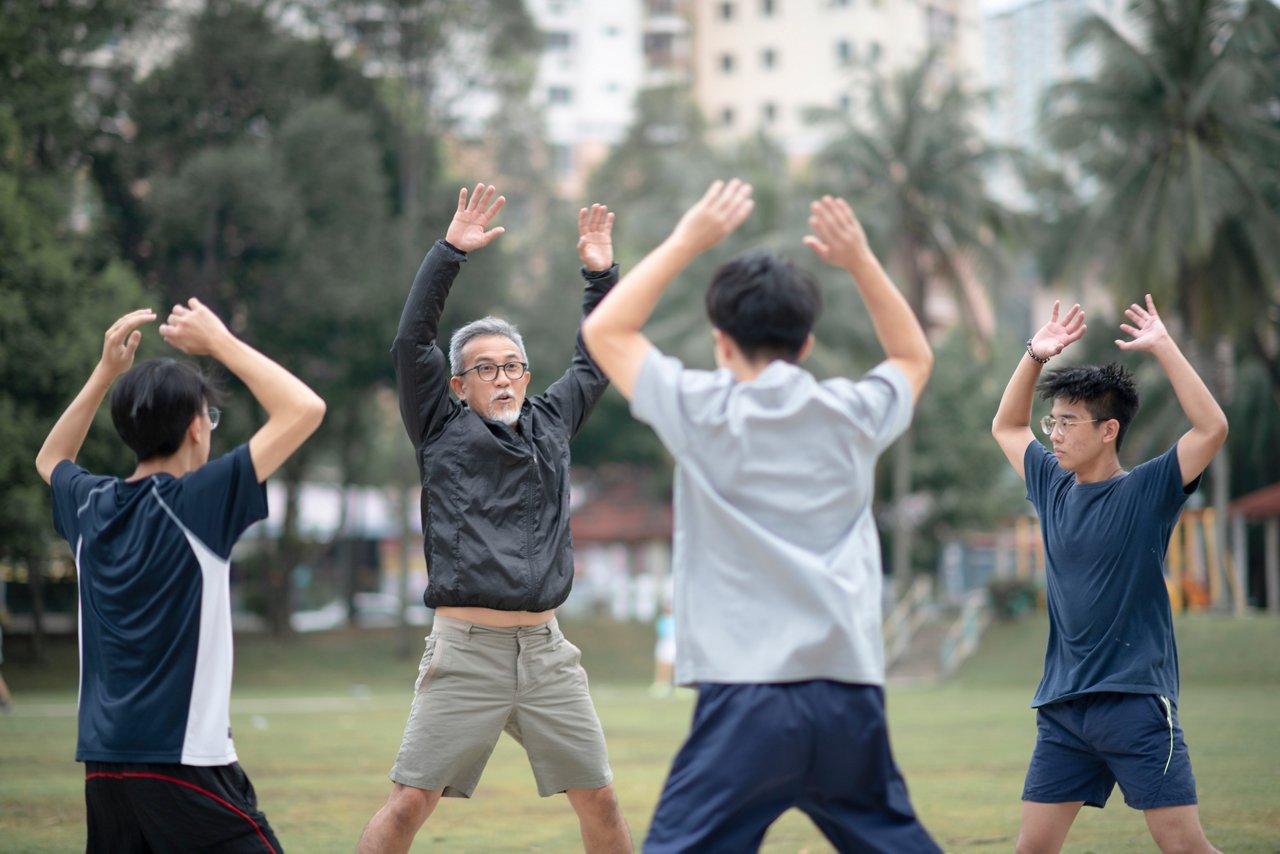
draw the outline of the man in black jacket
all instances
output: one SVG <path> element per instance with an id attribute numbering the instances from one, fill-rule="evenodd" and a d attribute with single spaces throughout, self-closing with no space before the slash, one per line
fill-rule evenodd
<path id="1" fill-rule="evenodd" d="M 468 253 L 488 244 L 505 230 L 488 227 L 506 200 L 481 183 L 470 196 L 464 187 L 446 237 L 431 248 L 412 285 L 393 347 L 402 418 L 414 444 L 423 485 L 421 506 L 429 580 L 424 603 L 436 609 L 400 751 L 390 775 L 394 785 L 388 801 L 363 831 L 359 852 L 405 852 L 442 796 L 470 797 L 502 730 L 525 746 L 542 797 L 565 792 L 578 817 L 587 852 L 631 852 L 631 841 L 612 786 L 602 729 L 590 698 L 578 650 L 562 636 L 553 611 L 567 598 L 574 573 L 569 521 L 569 444 L 608 385 L 586 352 L 580 336 L 570 369 L 541 396 L 526 399 L 530 373 L 523 343 L 516 328 L 493 316 L 474 321 L 453 333 L 448 360 L 437 340 L 438 324 L 448 292 Z M 612 213 L 600 204 L 580 212 L 578 246 L 585 280 L 584 317 L 618 279 L 611 244 Z"/>

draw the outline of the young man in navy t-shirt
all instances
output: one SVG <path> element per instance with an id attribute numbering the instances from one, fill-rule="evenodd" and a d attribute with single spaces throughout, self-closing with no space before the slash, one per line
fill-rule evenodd
<path id="1" fill-rule="evenodd" d="M 1011 464 L 1027 484 L 1027 494 L 1040 516 L 1046 559 L 1047 598 L 1050 626 L 1044 673 L 1032 704 L 1039 711 L 1037 740 L 1025 782 L 1017 852 L 1058 852 L 1083 804 L 1102 808 L 1117 782 L 1129 807 L 1142 810 L 1153 838 L 1163 851 L 1214 852 L 1201 827 L 1190 759 L 1177 718 L 1179 680 L 1171 608 L 1164 577 L 1164 555 L 1183 505 L 1228 434 L 1226 416 L 1165 328 L 1148 294 L 1145 307 L 1132 304 L 1120 329 L 1130 339 L 1115 341 L 1119 349 L 1152 353 L 1163 368 L 1192 427 L 1167 452 L 1126 472 L 1117 454 L 1140 400 L 1129 373 L 1121 365 L 1070 367 L 1051 371 L 1040 380 L 1041 367 L 1085 334 L 1084 314 L 1076 304 L 1060 321 L 1056 302 L 1050 320 L 1033 336 L 1002 397 L 991 431 Z M 1035 392 L 1053 406 L 1039 424 L 1052 441 L 1052 453 L 1039 444 L 1029 426 Z"/>
<path id="2" fill-rule="evenodd" d="M 149 308 L 124 315 L 106 332 L 102 357 L 85 386 L 53 427 L 35 461 L 40 474 L 52 487 L 55 529 L 72 547 L 79 577 L 81 674 L 76 760 L 86 763 L 87 851 L 165 851 L 275 852 L 281 849 L 235 756 L 229 721 L 232 654 L 228 564 L 232 547 L 245 529 L 268 514 L 264 482 L 320 425 L 326 404 L 296 377 L 234 336 L 210 310 L 193 297 L 187 306 L 177 305 L 159 330 L 164 340 L 186 354 L 212 356 L 242 380 L 269 416 L 247 444 L 210 462 L 210 439 L 219 417 L 211 387 L 194 366 L 170 359 L 153 359 L 131 368 L 143 325 L 157 318 Z M 136 471 L 126 479 L 92 474 L 74 463 L 97 410 L 110 389 L 112 422 L 137 459 Z"/>

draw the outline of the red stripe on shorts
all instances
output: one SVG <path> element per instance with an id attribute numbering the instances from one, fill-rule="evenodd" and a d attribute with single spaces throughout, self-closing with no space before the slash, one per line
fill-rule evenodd
<path id="1" fill-rule="evenodd" d="M 206 796 L 232 811 L 247 821 L 253 828 L 270 854 L 277 854 L 277 850 L 267 839 L 259 826 L 253 818 L 232 804 L 213 793 L 189 782 L 163 775 L 151 773 L 131 772 L 118 773 L 96 772 L 86 775 L 86 781 L 96 778 L 123 779 L 133 778 L 150 779 L 173 783 L 187 788 Z"/>

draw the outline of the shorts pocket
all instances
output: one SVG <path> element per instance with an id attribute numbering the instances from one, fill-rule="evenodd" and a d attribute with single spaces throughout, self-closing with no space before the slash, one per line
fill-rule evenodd
<path id="1" fill-rule="evenodd" d="M 415 693 L 419 693 L 425 689 L 432 679 L 438 676 L 447 644 L 441 638 L 433 634 L 426 639 L 426 643 L 415 687 Z"/>

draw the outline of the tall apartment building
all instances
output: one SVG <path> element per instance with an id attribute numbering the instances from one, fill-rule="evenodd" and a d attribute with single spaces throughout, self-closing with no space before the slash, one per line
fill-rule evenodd
<path id="1" fill-rule="evenodd" d="M 688 83 L 688 22 L 684 0 L 526 0 L 528 11 L 542 33 L 544 44 L 533 93 L 546 118 L 546 136 L 552 169 L 562 193 L 575 196 L 593 167 L 606 157 L 611 146 L 621 140 L 633 122 L 636 97 L 644 87 Z"/>
<path id="2" fill-rule="evenodd" d="M 985 15 L 983 19 L 983 65 L 985 86 L 992 94 L 984 115 L 985 134 L 992 143 L 1022 148 L 1040 156 L 1048 155 L 1039 128 L 1043 96 L 1050 87 L 1065 80 L 1089 75 L 1096 66 L 1096 57 L 1086 50 L 1068 51 L 1070 40 L 1079 23 L 1090 14 L 1102 15 L 1122 27 L 1128 25 L 1123 10 L 1125 0 L 1022 0 Z M 1007 204 L 1021 204 L 1023 198 L 1014 176 L 1006 169 L 991 176 L 993 189 Z"/>
<path id="3" fill-rule="evenodd" d="M 693 7 L 693 63 L 695 97 L 720 143 L 763 131 L 778 141 L 790 155 L 802 157 L 817 151 L 830 131 L 809 121 L 814 108 L 855 113 L 866 104 L 875 75 L 888 75 L 917 61 L 931 48 L 937 50 L 944 64 L 958 76 L 976 86 L 981 76 L 981 34 L 979 0 L 703 0 L 695 0 Z"/>

